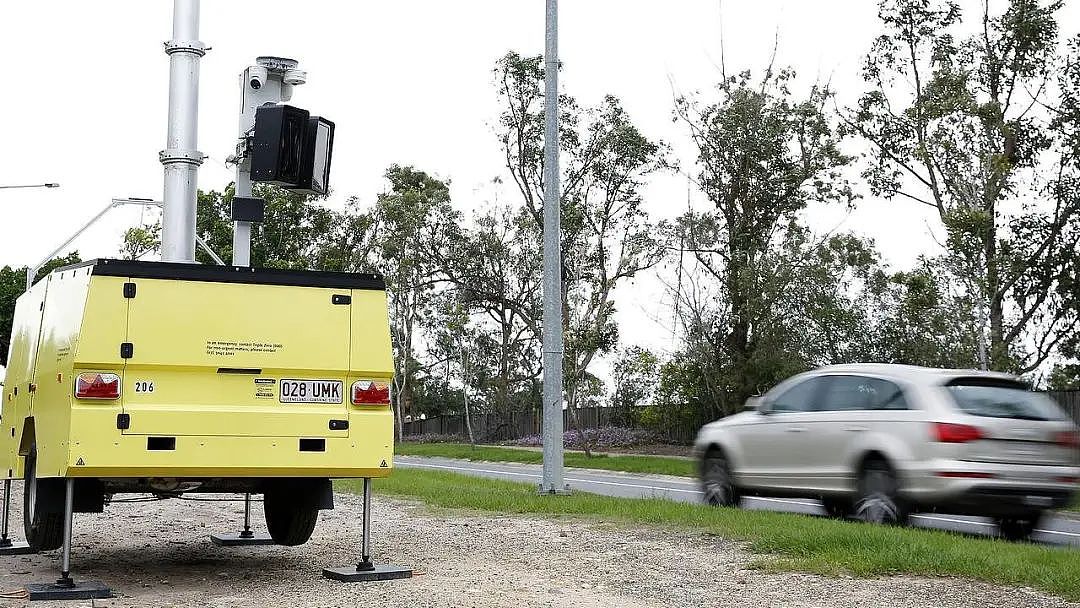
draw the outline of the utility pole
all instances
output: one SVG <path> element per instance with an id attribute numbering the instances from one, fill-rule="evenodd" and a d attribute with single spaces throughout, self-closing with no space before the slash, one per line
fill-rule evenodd
<path id="1" fill-rule="evenodd" d="M 562 494 L 568 490 L 563 478 L 563 334 L 561 276 L 560 186 L 558 116 L 558 39 L 557 22 L 558 0 L 546 0 L 545 97 L 543 250 L 543 388 L 543 475 L 539 491 L 543 494 Z"/>
<path id="2" fill-rule="evenodd" d="M 161 257 L 164 262 L 194 263 L 198 169 L 205 157 L 197 148 L 199 63 L 207 48 L 199 39 L 200 0 L 174 0 L 172 39 L 164 45 L 170 60 L 167 148 L 158 154 L 164 169 L 164 203 L 161 239 Z"/>

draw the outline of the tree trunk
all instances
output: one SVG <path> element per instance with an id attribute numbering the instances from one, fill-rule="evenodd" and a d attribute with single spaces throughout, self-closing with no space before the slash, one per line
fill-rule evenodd
<path id="1" fill-rule="evenodd" d="M 989 298 L 989 313 L 990 349 L 989 358 L 991 369 L 999 371 L 1008 371 L 1009 367 L 1008 354 L 1008 346 L 1004 341 L 1004 316 L 1003 295 L 1000 291 L 1000 276 L 996 259 L 996 230 L 992 230 L 986 245 L 986 252 L 988 264 L 987 273 L 987 294 Z"/>
<path id="2" fill-rule="evenodd" d="M 393 381 L 398 389 L 394 391 L 394 396 L 393 403 L 395 423 L 395 440 L 399 442 L 403 440 L 403 417 L 401 403 L 402 397 L 402 393 L 398 378 L 396 376 Z"/>
<path id="3" fill-rule="evenodd" d="M 592 449 L 591 444 L 580 422 L 576 408 L 577 396 L 577 383 L 575 382 L 567 392 L 567 400 L 566 405 L 570 415 L 570 419 L 572 428 L 577 431 L 584 451 L 587 458 L 592 458 Z"/>

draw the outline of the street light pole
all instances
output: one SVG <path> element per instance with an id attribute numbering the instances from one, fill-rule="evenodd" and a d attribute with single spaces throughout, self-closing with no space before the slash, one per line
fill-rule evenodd
<path id="1" fill-rule="evenodd" d="M 545 99 L 543 249 L 543 387 L 543 475 L 539 491 L 544 494 L 558 494 L 567 492 L 563 477 L 563 347 L 561 269 L 560 191 L 558 113 L 558 63 L 557 0 L 546 0 Z"/>

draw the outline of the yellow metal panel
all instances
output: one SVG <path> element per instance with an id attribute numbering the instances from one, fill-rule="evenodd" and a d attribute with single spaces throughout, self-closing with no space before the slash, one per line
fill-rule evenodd
<path id="1" fill-rule="evenodd" d="M 47 281 L 42 280 L 35 284 L 32 288 L 17 299 L 8 362 L 3 390 L 3 407 L 0 413 L 0 440 L 2 447 L 0 454 L 3 458 L 1 473 L 4 477 L 22 477 L 22 459 L 18 454 L 25 419 L 30 416 L 32 396 L 29 389 L 33 381 L 41 322 L 41 305 L 46 295 Z"/>
<path id="2" fill-rule="evenodd" d="M 388 406 L 351 406 L 349 388 L 356 379 L 390 381 L 393 372 L 385 295 L 382 291 L 353 290 L 96 276 L 86 267 L 51 276 L 19 300 L 12 360 L 5 389 L 0 452 L 13 476 L 21 476 L 21 458 L 16 457 L 23 418 L 35 414 L 41 475 L 87 477 L 382 477 L 392 470 L 393 416 Z M 280 379 L 339 380 L 343 383 L 341 404 L 283 404 L 278 393 Z M 73 397 L 73 375 L 83 371 L 115 371 L 122 375 L 122 399 L 115 401 L 78 400 Z M 175 450 L 148 450 L 149 436 L 175 437 Z M 32 403 L 27 390 L 14 397 L 15 385 L 32 382 L 36 363 L 38 391 Z M 299 439 L 325 439 L 325 451 L 299 451 Z M 331 296 L 348 292 L 352 294 L 352 305 L 333 305 Z M 131 416 L 130 429 L 117 429 L 117 414 L 124 412 Z M 330 431 L 329 420 L 349 420 L 349 430 Z M 130 281 L 137 285 L 134 299 L 123 298 L 123 283 Z M 120 343 L 133 343 L 133 358 L 120 358 Z M 45 321 L 38 353 L 40 308 L 43 298 Z"/>
<path id="3" fill-rule="evenodd" d="M 121 277 L 91 276 L 85 303 L 80 309 L 83 314 L 82 324 L 76 350 L 76 362 L 79 367 L 90 370 L 106 370 L 113 371 L 122 369 L 125 361 L 120 356 L 120 344 L 126 340 L 129 299 L 123 297 L 123 285 L 127 280 Z"/>
<path id="4" fill-rule="evenodd" d="M 73 375 L 81 330 L 90 335 L 105 328 L 97 327 L 97 319 L 83 325 L 84 308 L 91 279 L 88 266 L 50 274 L 48 278 L 48 291 L 44 304 L 35 378 L 36 389 L 32 409 L 35 425 L 35 437 L 38 448 L 37 472 L 40 477 L 64 476 L 67 457 L 71 404 L 73 392 Z M 113 299 L 115 306 L 122 310 L 127 307 L 120 291 Z M 114 350 L 119 348 L 114 333 L 113 338 Z"/>
<path id="5" fill-rule="evenodd" d="M 390 378 L 393 374 L 393 365 L 386 297 L 385 292 L 377 290 L 352 290 L 352 324 L 351 369 L 361 378 Z"/>
<path id="6" fill-rule="evenodd" d="M 343 290 L 240 284 L 206 283 L 134 278 L 137 290 L 129 311 L 128 341 L 133 344 L 134 354 L 125 368 L 123 406 L 132 419 L 128 434 L 311 437 L 348 436 L 348 431 L 330 431 L 330 419 L 348 420 L 346 374 L 349 363 L 349 305 L 333 305 L 331 296 Z M 342 382 L 340 404 L 280 403 L 278 391 L 280 379 L 332 380 Z"/>
<path id="7" fill-rule="evenodd" d="M 89 405 L 77 404 L 72 411 L 72 443 L 67 472 L 72 477 L 231 477 L 240 478 L 286 476 L 339 477 L 385 477 L 392 470 L 393 434 L 393 419 L 388 407 L 353 414 L 352 418 L 364 431 L 349 437 L 326 438 L 324 452 L 300 452 L 298 437 L 252 437 L 176 436 L 176 449 L 172 451 L 147 451 L 147 436 L 125 435 L 115 429 L 114 418 L 108 412 Z"/>
<path id="8" fill-rule="evenodd" d="M 220 367 L 293 369 L 345 373 L 349 365 L 349 306 L 331 304 L 331 296 L 344 290 L 303 287 L 179 281 L 158 279 L 132 279 L 137 286 L 137 295 L 130 303 L 128 341 L 134 344 L 134 357 L 127 363 L 185 367 L 196 366 L 216 369 Z"/>

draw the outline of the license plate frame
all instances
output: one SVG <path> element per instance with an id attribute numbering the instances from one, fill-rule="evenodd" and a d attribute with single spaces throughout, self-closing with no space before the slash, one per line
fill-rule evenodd
<path id="1" fill-rule="evenodd" d="M 278 383 L 278 391 L 279 403 L 288 404 L 343 404 L 343 381 L 339 380 L 315 379 L 303 379 L 281 378 Z"/>

